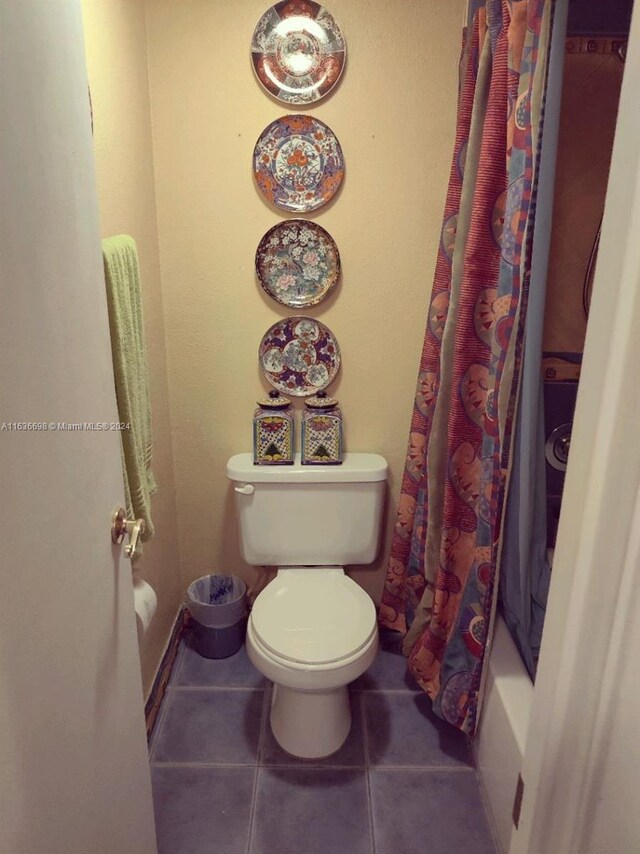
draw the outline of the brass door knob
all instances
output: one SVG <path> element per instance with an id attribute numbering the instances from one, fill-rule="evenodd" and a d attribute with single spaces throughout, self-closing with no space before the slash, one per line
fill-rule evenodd
<path id="1" fill-rule="evenodd" d="M 129 538 L 129 542 L 125 547 L 125 553 L 127 557 L 132 558 L 135 554 L 139 538 L 145 531 L 145 523 L 143 519 L 131 520 L 127 520 L 126 515 L 126 511 L 121 507 L 117 507 L 113 509 L 111 524 L 111 538 L 113 543 L 117 544 L 121 544 L 126 534 Z"/>

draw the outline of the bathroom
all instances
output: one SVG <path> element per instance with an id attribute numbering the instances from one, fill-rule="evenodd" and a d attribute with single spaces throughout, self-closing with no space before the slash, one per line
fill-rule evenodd
<path id="1" fill-rule="evenodd" d="M 263 128 L 289 110 L 265 94 L 253 76 L 248 51 L 252 30 L 267 6 L 251 0 L 198 2 L 105 0 L 82 0 L 83 27 L 93 115 L 93 138 L 102 236 L 125 233 L 135 236 L 141 265 L 154 431 L 154 472 L 159 488 L 153 499 L 154 537 L 146 542 L 136 570 L 156 591 L 158 607 L 140 646 L 144 698 L 163 694 L 156 675 L 171 662 L 185 588 L 191 580 L 213 571 L 237 573 L 253 588 L 265 583 L 261 571 L 241 561 L 234 496 L 224 472 L 229 456 L 251 448 L 251 416 L 256 400 L 268 390 L 257 363 L 257 346 L 266 329 L 287 314 L 256 283 L 253 262 L 257 241 L 281 216 L 257 192 L 251 170 L 252 147 Z M 330 5 L 349 42 L 347 67 L 334 93 L 305 110 L 325 122 L 338 134 L 348 166 L 339 195 L 311 218 L 329 230 L 340 249 L 343 277 L 332 295 L 307 313 L 330 326 L 340 343 L 343 367 L 329 391 L 343 405 L 347 449 L 380 453 L 390 465 L 381 546 L 373 565 L 350 568 L 349 575 L 377 602 L 381 597 L 404 465 L 411 403 L 441 225 L 455 129 L 459 52 L 464 3 L 407 2 L 400 5 L 339 0 Z M 390 702 L 415 703 L 403 680 L 388 692 Z M 477 841 L 487 839 L 484 813 L 475 806 Z M 459 849 L 434 839 L 426 849 L 452 853 Z M 203 686 L 171 686 L 168 692 L 197 693 Z"/>

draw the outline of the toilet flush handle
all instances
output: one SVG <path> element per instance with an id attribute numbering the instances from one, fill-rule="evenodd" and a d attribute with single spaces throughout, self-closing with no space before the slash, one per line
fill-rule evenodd
<path id="1" fill-rule="evenodd" d="M 252 495 L 255 491 L 255 487 L 251 484 L 246 484 L 241 487 L 234 487 L 236 492 L 245 495 Z"/>

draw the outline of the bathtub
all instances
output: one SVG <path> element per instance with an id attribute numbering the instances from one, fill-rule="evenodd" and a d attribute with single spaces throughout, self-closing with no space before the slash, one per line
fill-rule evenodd
<path id="1" fill-rule="evenodd" d="M 484 702 L 479 726 L 473 745 L 481 785 L 496 838 L 502 853 L 507 854 L 514 826 L 512 817 L 515 793 L 524 754 L 525 743 L 533 694 L 533 684 L 503 619 L 498 614 L 493 645 L 489 662 Z"/>

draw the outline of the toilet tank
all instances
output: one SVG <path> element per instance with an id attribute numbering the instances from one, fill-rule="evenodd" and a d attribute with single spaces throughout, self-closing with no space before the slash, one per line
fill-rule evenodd
<path id="1" fill-rule="evenodd" d="M 283 566 L 321 566 L 372 563 L 378 551 L 387 469 L 387 461 L 377 454 L 359 453 L 346 453 L 340 466 L 302 466 L 298 455 L 293 466 L 256 466 L 250 453 L 234 455 L 228 462 L 226 472 L 233 485 L 239 521 L 240 546 L 243 557 L 249 564 Z"/>

